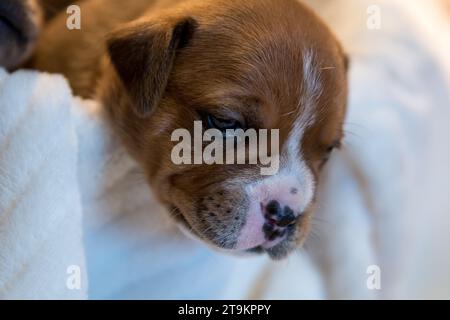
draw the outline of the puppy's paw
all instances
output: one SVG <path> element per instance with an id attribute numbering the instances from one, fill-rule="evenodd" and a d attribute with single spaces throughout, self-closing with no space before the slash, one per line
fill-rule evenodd
<path id="1" fill-rule="evenodd" d="M 0 0 L 0 65 L 8 69 L 12 69 L 21 65 L 31 54 L 37 39 L 42 23 L 42 14 L 39 6 L 36 0 Z"/>

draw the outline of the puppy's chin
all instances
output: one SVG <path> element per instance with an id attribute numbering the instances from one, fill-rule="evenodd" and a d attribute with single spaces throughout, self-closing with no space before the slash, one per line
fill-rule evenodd
<path id="1" fill-rule="evenodd" d="M 303 232 L 296 224 L 287 234 L 286 238 L 283 239 L 275 244 L 270 246 L 264 245 L 259 246 L 246 250 L 246 252 L 254 254 L 267 254 L 271 259 L 276 260 L 281 260 L 287 258 L 292 252 L 300 247 L 304 241 L 307 235 L 307 232 Z"/>
<path id="2" fill-rule="evenodd" d="M 272 244 L 268 242 L 246 250 L 242 250 L 223 248 L 216 245 L 201 235 L 193 228 L 191 226 L 182 213 L 178 208 L 172 206 L 171 208 L 172 216 L 175 220 L 178 227 L 185 236 L 191 239 L 202 243 L 210 247 L 214 250 L 223 253 L 235 256 L 241 257 L 266 254 L 273 260 L 281 260 L 288 257 L 303 241 L 304 238 L 306 238 L 306 234 L 298 236 L 298 233 L 303 233 L 295 226 L 288 231 L 285 238 Z"/>

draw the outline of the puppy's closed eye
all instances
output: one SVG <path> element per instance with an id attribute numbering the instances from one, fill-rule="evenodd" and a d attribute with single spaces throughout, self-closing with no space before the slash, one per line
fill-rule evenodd
<path id="1" fill-rule="evenodd" d="M 222 118 L 216 117 L 210 114 L 206 114 L 202 117 L 206 120 L 205 121 L 207 129 L 217 129 L 225 133 L 226 130 L 230 130 L 245 129 L 245 124 L 238 120 L 230 118 Z"/>
<path id="2" fill-rule="evenodd" d="M 334 142 L 327 147 L 322 158 L 321 166 L 325 165 L 329 160 L 334 150 L 339 149 L 342 147 L 342 143 L 341 140 L 335 140 Z"/>

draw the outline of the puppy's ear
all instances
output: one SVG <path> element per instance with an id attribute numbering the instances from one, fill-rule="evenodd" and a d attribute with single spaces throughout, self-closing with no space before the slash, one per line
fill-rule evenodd
<path id="1" fill-rule="evenodd" d="M 166 88 L 173 64 L 178 50 L 186 46 L 191 38 L 197 25 L 196 21 L 191 18 L 182 18 L 175 21 L 143 22 L 131 25 L 109 35 L 107 42 L 107 47 L 110 58 L 132 101 L 134 110 L 139 117 L 149 117 L 159 102 Z"/>

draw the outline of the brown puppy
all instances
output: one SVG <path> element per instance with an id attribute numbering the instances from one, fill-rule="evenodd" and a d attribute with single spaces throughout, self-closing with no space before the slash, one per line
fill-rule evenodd
<path id="1" fill-rule="evenodd" d="M 265 251 L 273 258 L 281 258 L 302 243 L 308 233 L 318 179 L 321 168 L 341 139 L 347 95 L 346 59 L 340 46 L 330 31 L 313 12 L 295 0 L 210 0 L 160 1 L 137 0 L 122 5 L 123 1 L 87 0 L 81 3 L 82 30 L 69 31 L 65 27 L 65 15 L 56 18 L 44 33 L 35 59 L 36 67 L 43 70 L 65 73 L 77 95 L 100 98 L 108 112 L 113 127 L 122 138 L 130 153 L 143 168 L 154 193 L 175 215 L 177 221 L 206 242 L 217 247 L 234 251 Z M 261 176 L 258 165 L 175 165 L 171 159 L 172 143 L 170 134 L 179 127 L 192 131 L 196 120 L 202 120 L 205 128 L 252 128 L 280 129 L 280 170 L 273 176 Z"/>

